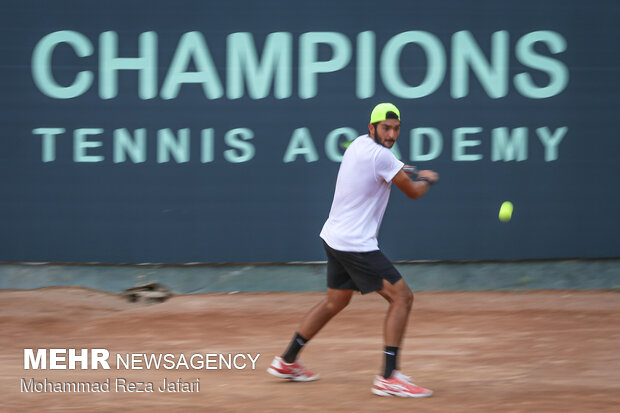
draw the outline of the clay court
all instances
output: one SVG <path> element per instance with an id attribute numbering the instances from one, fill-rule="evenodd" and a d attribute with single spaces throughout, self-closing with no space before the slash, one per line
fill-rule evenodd
<path id="1" fill-rule="evenodd" d="M 164 303 L 128 302 L 120 296 L 81 288 L 48 288 L 37 290 L 0 292 L 2 367 L 0 386 L 4 399 L 0 410 L 10 412 L 114 412 L 118 411 L 181 412 L 207 411 L 220 412 L 320 411 L 337 412 L 413 411 L 420 412 L 617 412 L 620 408 L 620 294 L 613 292 L 542 291 L 535 292 L 417 293 L 400 367 L 419 384 L 433 389 L 436 395 L 427 399 L 381 398 L 370 393 L 371 380 L 381 367 L 381 328 L 386 304 L 380 296 L 355 296 L 351 304 L 308 345 L 300 357 L 306 365 L 321 374 L 321 380 L 310 383 L 289 383 L 272 377 L 265 372 L 273 356 L 283 351 L 304 312 L 323 296 L 319 293 L 264 293 L 176 295 Z M 23 370 L 23 348 L 107 348 L 113 353 L 261 353 L 254 370 L 114 370 Z M 20 393 L 20 382 L 23 377 L 56 381 L 99 381 L 119 377 L 137 381 L 200 380 L 200 393 Z"/>

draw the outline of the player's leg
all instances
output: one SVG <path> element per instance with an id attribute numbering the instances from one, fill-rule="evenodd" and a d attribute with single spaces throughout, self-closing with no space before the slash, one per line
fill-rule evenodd
<path id="1" fill-rule="evenodd" d="M 312 308 L 305 316 L 298 331 L 307 341 L 314 337 L 330 320 L 348 305 L 353 294 L 353 290 L 341 290 L 328 288 L 327 295 L 324 299 Z"/>
<path id="2" fill-rule="evenodd" d="M 337 252 L 324 243 L 327 257 L 327 293 L 325 298 L 306 313 L 299 328 L 286 351 L 282 357 L 286 362 L 293 362 L 307 341 L 311 339 L 337 314 L 349 304 L 355 286 L 342 262 L 343 257 L 339 257 L 342 253 Z"/>
<path id="3" fill-rule="evenodd" d="M 326 297 L 309 311 L 302 320 L 299 330 L 294 336 L 286 350 L 281 357 L 275 357 L 267 371 L 271 374 L 277 377 L 289 379 L 295 381 L 312 381 L 318 379 L 319 375 L 310 371 L 305 369 L 300 363 L 296 361 L 299 353 L 308 341 L 318 333 L 321 329 L 325 325 L 348 304 L 353 292 L 352 290 L 340 290 L 329 288 Z"/>
<path id="4" fill-rule="evenodd" d="M 400 347 L 405 333 L 410 312 L 413 304 L 414 296 L 404 279 L 402 278 L 393 284 L 383 279 L 383 288 L 377 292 L 389 302 L 389 307 L 384 324 L 384 338 L 386 346 L 395 347 Z"/>
<path id="5" fill-rule="evenodd" d="M 297 358 L 304 345 L 311 339 L 336 315 L 347 306 L 353 293 L 353 290 L 341 290 L 328 288 L 326 297 L 307 312 L 303 319 L 299 328 L 282 357 L 285 362 L 290 363 L 294 362 Z"/>
<path id="6" fill-rule="evenodd" d="M 299 353 L 308 341 L 312 338 L 337 314 L 349 304 L 355 286 L 344 267 L 336 256 L 336 252 L 325 244 L 327 256 L 327 282 L 328 288 L 326 297 L 306 313 L 299 328 L 286 350 L 281 357 L 275 357 L 268 371 L 272 375 L 297 381 L 309 381 L 317 379 L 319 375 L 306 370 L 296 361 Z"/>
<path id="7" fill-rule="evenodd" d="M 377 292 L 389 302 L 389 308 L 384 321 L 384 359 L 385 357 L 383 377 L 388 378 L 391 376 L 393 371 L 398 369 L 398 354 L 406 329 L 413 302 L 413 294 L 406 283 L 404 279 L 401 278 L 393 284 L 383 279 L 383 288 Z"/>
<path id="8" fill-rule="evenodd" d="M 401 347 L 413 303 L 414 295 L 402 278 L 392 284 L 388 280 L 383 280 L 383 288 L 377 292 L 389 302 L 389 307 L 384 324 L 385 359 L 383 375 L 376 377 L 372 388 L 372 393 L 383 396 L 418 397 L 427 397 L 432 395 L 432 391 L 411 383 L 409 378 L 401 373 L 398 368 L 398 353 Z"/>

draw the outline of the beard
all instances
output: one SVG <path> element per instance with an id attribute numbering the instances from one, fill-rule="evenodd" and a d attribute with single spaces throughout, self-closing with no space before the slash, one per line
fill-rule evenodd
<path id="1" fill-rule="evenodd" d="M 381 137 L 376 129 L 375 129 L 374 133 L 372 137 L 373 137 L 376 143 L 389 149 L 394 145 L 395 141 L 394 139 L 385 139 Z"/>

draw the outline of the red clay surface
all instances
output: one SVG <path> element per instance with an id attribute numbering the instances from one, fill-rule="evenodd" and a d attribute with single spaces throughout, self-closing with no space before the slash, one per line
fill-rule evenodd
<path id="1" fill-rule="evenodd" d="M 550 292 L 416 293 L 413 313 L 402 352 L 400 368 L 420 385 L 433 389 L 436 395 L 427 399 L 381 398 L 370 393 L 371 382 L 382 365 L 382 322 L 388 304 L 378 295 L 359 296 L 304 349 L 301 358 L 309 368 L 321 373 L 321 380 L 310 383 L 291 383 L 272 377 L 265 372 L 273 357 L 284 350 L 304 313 L 323 297 L 318 293 L 207 294 L 176 296 L 162 304 L 130 303 L 117 295 L 78 288 L 55 288 L 30 291 L 0 291 L 1 411 L 14 412 L 199 412 L 272 412 L 297 411 L 354 412 L 620 412 L 620 294 L 612 292 Z M 116 369 L 115 353 L 181 353 L 188 356 L 198 353 L 261 353 L 254 370 L 132 370 Z M 54 381 L 100 381 L 119 378 L 158 384 L 163 380 L 200 381 L 200 392 L 188 393 L 95 393 L 29 393 L 20 391 L 21 378 Z M 112 370 L 23 370 L 23 348 L 105 348 L 110 350 Z"/>

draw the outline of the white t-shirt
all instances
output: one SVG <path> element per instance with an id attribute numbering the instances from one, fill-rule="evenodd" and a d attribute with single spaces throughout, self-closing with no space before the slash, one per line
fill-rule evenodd
<path id="1" fill-rule="evenodd" d="M 329 216 L 322 229 L 320 236 L 331 248 L 342 251 L 355 252 L 365 252 L 379 250 L 377 237 L 389 198 L 392 178 L 404 167 L 403 162 L 399 161 L 389 149 L 376 143 L 373 138 L 363 135 L 354 140 L 346 150 L 339 170 L 334 197 Z"/>

